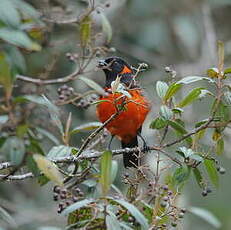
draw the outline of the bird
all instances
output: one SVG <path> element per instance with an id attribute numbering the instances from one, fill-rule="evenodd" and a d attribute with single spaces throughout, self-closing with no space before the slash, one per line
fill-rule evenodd
<path id="1" fill-rule="evenodd" d="M 147 115 L 150 110 L 150 104 L 148 100 L 144 95 L 142 90 L 135 80 L 135 73 L 133 68 L 126 61 L 119 57 L 109 57 L 105 59 L 98 62 L 98 68 L 103 70 L 105 74 L 106 79 L 104 87 L 106 94 L 100 96 L 99 101 L 96 108 L 96 113 L 99 120 L 103 123 L 105 122 L 118 111 L 119 106 L 123 105 L 123 109 L 118 113 L 119 114 L 105 126 L 107 130 L 111 133 L 112 137 L 116 136 L 121 142 L 122 148 L 133 148 L 138 146 L 138 136 L 140 136 L 144 142 L 144 140 L 141 135 L 141 131 L 143 123 Z M 134 153 L 123 153 L 123 158 L 124 168 L 133 167 L 137 168 L 140 164 L 139 157 Z M 124 87 L 122 92 L 113 92 L 113 86 L 118 79 L 119 77 L 119 84 Z"/>

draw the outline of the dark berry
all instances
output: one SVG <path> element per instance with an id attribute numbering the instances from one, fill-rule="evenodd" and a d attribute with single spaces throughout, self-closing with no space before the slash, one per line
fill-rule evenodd
<path id="1" fill-rule="evenodd" d="M 53 191 L 53 192 L 58 193 L 60 193 L 61 188 L 59 187 L 61 186 L 56 186 L 58 185 L 54 186 Z"/>
<path id="2" fill-rule="evenodd" d="M 204 197 L 208 195 L 207 191 L 205 190 L 203 191 L 202 192 L 202 196 L 204 196 Z"/>
<path id="3" fill-rule="evenodd" d="M 161 208 L 162 206 L 164 209 L 167 205 L 167 202 L 163 201 L 160 203 Z"/>
<path id="4" fill-rule="evenodd" d="M 176 222 L 172 222 L 171 225 L 172 227 L 176 227 L 177 225 L 177 223 Z"/>
<path id="5" fill-rule="evenodd" d="M 61 193 L 60 198 L 61 199 L 66 199 L 67 198 L 66 194 Z"/>
<path id="6" fill-rule="evenodd" d="M 58 208 L 57 212 L 60 214 L 61 213 L 63 209 L 59 208 Z"/>
<path id="7" fill-rule="evenodd" d="M 162 201 L 168 201 L 169 198 L 166 196 L 165 195 L 162 199 L 164 200 Z"/>
<path id="8" fill-rule="evenodd" d="M 182 208 L 181 211 L 182 213 L 186 213 L 186 209 L 184 208 Z"/>
<path id="9" fill-rule="evenodd" d="M 78 197 L 74 196 L 73 198 L 72 196 L 72 201 L 75 202 L 79 201 L 78 200 Z"/>
<path id="10" fill-rule="evenodd" d="M 110 3 L 106 3 L 105 6 L 105 7 L 109 8 L 107 7 L 110 7 Z"/>
<path id="11" fill-rule="evenodd" d="M 71 203 L 71 201 L 67 201 L 65 202 L 66 206 L 69 206 Z"/>
<path id="12" fill-rule="evenodd" d="M 206 189 L 207 193 L 211 193 L 212 192 L 211 188 L 207 187 L 209 188 Z"/>
<path id="13" fill-rule="evenodd" d="M 162 188 L 163 190 L 167 191 L 168 190 L 168 186 L 167 185 L 163 185 Z"/>
<path id="14" fill-rule="evenodd" d="M 82 192 L 81 191 L 79 188 L 75 188 L 76 193 Z"/>
<path id="15" fill-rule="evenodd" d="M 168 192 L 169 197 L 170 196 L 174 193 L 170 190 Z"/>
<path id="16" fill-rule="evenodd" d="M 219 173 L 221 174 L 225 174 L 226 172 L 225 168 L 221 167 L 220 166 Z"/>
<path id="17" fill-rule="evenodd" d="M 84 193 L 83 192 L 79 192 L 79 196 L 84 196 Z"/>
<path id="18" fill-rule="evenodd" d="M 65 100 L 66 98 L 66 96 L 62 94 L 59 95 L 59 100 Z"/>
<path id="19" fill-rule="evenodd" d="M 133 217 L 129 216 L 128 218 L 128 222 L 130 222 L 130 223 L 134 221 Z"/>
<path id="20" fill-rule="evenodd" d="M 178 216 L 180 218 L 184 218 L 184 213 L 182 212 L 180 212 Z"/>
<path id="21" fill-rule="evenodd" d="M 129 176 L 128 172 L 127 174 L 126 172 L 124 175 L 125 178 L 128 178 Z"/>
<path id="22" fill-rule="evenodd" d="M 54 194 L 53 199 L 54 201 L 58 201 L 58 194 Z"/>

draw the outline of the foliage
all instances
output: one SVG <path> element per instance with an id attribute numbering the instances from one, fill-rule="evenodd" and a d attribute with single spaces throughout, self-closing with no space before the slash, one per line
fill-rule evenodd
<path id="1" fill-rule="evenodd" d="M 31 177 L 42 186 L 50 182 L 54 183 L 53 194 L 54 201 L 58 202 L 58 215 L 65 216 L 67 224 L 65 229 L 170 229 L 180 224 L 187 211 L 200 217 L 218 229 L 221 225 L 219 220 L 207 210 L 197 207 L 180 207 L 178 202 L 190 178 L 194 178 L 203 196 L 207 196 L 211 191 L 211 186 L 218 187 L 221 174 L 226 172 L 219 159 L 223 156 L 225 146 L 228 142 L 225 137 L 225 133 L 230 123 L 230 113 L 231 95 L 229 81 L 231 67 L 224 68 L 224 43 L 218 42 L 217 67 L 208 68 L 206 76 L 193 75 L 181 77 L 176 71 L 168 67 L 166 69 L 168 80 L 158 80 L 152 90 L 158 98 L 160 105 L 155 105 L 156 113 L 149 122 L 148 129 L 154 131 L 151 138 L 152 142 L 145 148 L 136 149 L 138 155 L 140 152 L 155 157 L 149 164 L 143 163 L 140 167 L 120 173 L 121 168 L 114 156 L 125 154 L 136 150 L 127 149 L 107 150 L 107 134 L 105 130 L 106 125 L 96 121 L 82 122 L 83 109 L 92 108 L 98 103 L 98 96 L 106 94 L 100 83 L 93 78 L 97 58 L 111 55 L 115 50 L 109 45 L 113 39 L 113 28 L 104 10 L 111 7 L 109 3 L 104 4 L 89 0 L 77 3 L 79 15 L 68 18 L 62 16 L 57 18 L 45 12 L 42 18 L 37 4 L 33 6 L 22 0 L 0 0 L 0 83 L 2 87 L 0 107 L 0 146 L 1 158 L 0 169 L 1 173 L 0 178 L 2 182 L 19 180 L 19 183 Z M 59 68 L 53 48 L 59 52 L 60 48 L 59 41 L 53 40 L 57 29 L 63 29 L 62 25 L 70 28 L 78 38 L 71 53 L 63 48 L 62 52 L 66 55 L 65 61 L 72 71 L 61 77 L 52 76 L 52 72 Z M 44 52 L 49 54 L 51 61 L 40 73 L 38 77 L 28 77 L 36 70 L 28 70 L 35 54 L 42 64 L 46 58 L 38 58 Z M 4 220 L 5 226 L 17 227 L 17 223 L 6 208 L 0 206 L 0 218 Z M 122 97 L 130 99 L 130 95 L 120 82 L 118 77 L 112 86 L 112 93 L 120 93 Z M 196 119 L 189 124 L 186 116 L 192 107 L 195 111 L 206 104 L 207 111 L 204 115 L 196 113 Z M 137 78 L 141 75 L 143 63 L 133 70 Z M 126 109 L 126 104 L 118 104 L 118 114 Z M 207 135 L 212 147 L 207 148 L 203 141 Z M 189 40 L 181 38 L 187 48 L 190 44 Z M 44 226 L 37 229 L 60 229 L 54 227 Z M 50 3 L 53 9 L 57 5 L 62 3 Z"/>

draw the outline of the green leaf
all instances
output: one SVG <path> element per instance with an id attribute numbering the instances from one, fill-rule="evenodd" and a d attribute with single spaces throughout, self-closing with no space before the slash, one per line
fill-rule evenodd
<path id="1" fill-rule="evenodd" d="M 92 80 L 88 78 L 83 77 L 81 76 L 82 77 L 77 78 L 81 80 L 90 87 L 94 89 L 97 93 L 101 95 L 105 95 L 105 92 L 103 88 L 98 84 Z"/>
<path id="2" fill-rule="evenodd" d="M 29 4 L 27 2 L 20 0 L 11 0 L 15 5 L 18 9 L 18 10 L 28 17 L 36 19 L 38 19 L 40 15 L 38 11 Z"/>
<path id="3" fill-rule="evenodd" d="M 26 64 L 24 56 L 22 54 L 17 47 L 9 45 L 4 47 L 6 48 L 5 49 L 12 67 L 15 71 L 17 74 L 18 72 L 22 73 L 26 71 Z"/>
<path id="4" fill-rule="evenodd" d="M 18 30 L 15 30 L 7 28 L 0 28 L 0 39 L 4 40 L 4 41 L 16 46 L 27 49 L 33 51 L 40 51 L 41 49 L 40 45 L 34 42 L 30 39 L 26 33 Z"/>
<path id="5" fill-rule="evenodd" d="M 205 159 L 204 162 L 205 167 L 210 179 L 213 184 L 217 187 L 219 186 L 219 179 L 216 167 L 215 162 L 212 160 Z"/>
<path id="6" fill-rule="evenodd" d="M 181 107 L 182 107 L 186 106 L 190 104 L 197 99 L 198 99 L 201 93 L 201 90 L 204 88 L 195 88 L 176 106 Z"/>
<path id="7" fill-rule="evenodd" d="M 129 226 L 128 223 L 122 222 L 120 222 L 120 226 L 121 226 L 123 230 L 133 230 L 133 227 Z"/>
<path id="8" fill-rule="evenodd" d="M 102 156 L 101 159 L 101 164 L 100 177 L 100 181 L 102 188 L 102 193 L 104 197 L 108 192 L 110 188 L 112 181 L 111 182 L 111 177 L 112 159 L 112 152 L 110 151 L 105 151 Z"/>
<path id="9" fill-rule="evenodd" d="M 36 229 L 37 230 L 62 230 L 62 229 L 57 227 L 51 226 L 43 226 Z"/>
<path id="10" fill-rule="evenodd" d="M 7 154 L 8 158 L 11 162 L 11 163 L 15 165 L 19 165 L 23 160 L 25 153 L 25 148 L 23 140 L 19 139 L 18 137 L 12 136 L 13 137 L 9 137 L 5 142 L 1 150 L 2 153 Z"/>
<path id="11" fill-rule="evenodd" d="M 9 213 L 4 209 L 0 206 L 0 219 L 4 220 L 6 222 L 12 227 L 16 228 L 16 223 L 15 221 Z"/>
<path id="12" fill-rule="evenodd" d="M 200 188 L 201 188 L 205 187 L 203 185 L 203 178 L 201 173 L 199 169 L 197 168 L 193 168 L 193 173 L 196 180 Z"/>
<path id="13" fill-rule="evenodd" d="M 38 182 L 40 186 L 42 186 L 46 184 L 51 180 L 44 175 L 40 175 L 38 178 Z"/>
<path id="14" fill-rule="evenodd" d="M 112 230 L 121 230 L 120 226 L 120 222 L 117 220 L 116 216 L 111 214 L 111 213 L 110 211 L 109 215 L 106 216 L 106 223 L 107 229 Z"/>
<path id="15" fill-rule="evenodd" d="M 227 104 L 227 105 L 231 106 L 231 92 L 230 91 L 226 91 L 225 93 L 224 91 L 224 97 L 225 101 Z"/>
<path id="16" fill-rule="evenodd" d="M 118 199 L 114 199 L 112 200 L 118 203 L 129 211 L 130 213 L 136 220 L 140 225 L 142 230 L 147 230 L 149 229 L 148 222 L 144 215 L 132 204 L 127 202 L 128 201 Z"/>
<path id="17" fill-rule="evenodd" d="M 215 78 L 217 78 L 219 73 L 218 69 L 216 68 L 211 68 L 207 70 L 207 73 L 208 77 Z"/>
<path id="18" fill-rule="evenodd" d="M 185 158 L 188 158 L 195 153 L 194 152 L 192 149 L 188 148 L 187 148 L 183 146 L 184 147 L 179 147 L 179 152 L 180 150 L 181 154 L 182 152 Z"/>
<path id="19" fill-rule="evenodd" d="M 101 17 L 102 27 L 103 32 L 106 36 L 106 42 L 109 43 L 110 43 L 110 42 L 112 38 L 113 33 L 111 25 L 107 17 L 102 12 L 100 13 Z"/>
<path id="20" fill-rule="evenodd" d="M 231 74 L 231 68 L 227 68 L 224 70 L 224 74 Z"/>
<path id="21" fill-rule="evenodd" d="M 90 131 L 99 127 L 103 125 L 102 124 L 101 122 L 90 122 L 76 127 L 72 130 L 70 132 L 71 135 L 78 133 L 82 131 Z"/>
<path id="22" fill-rule="evenodd" d="M 184 166 L 177 168 L 174 173 L 173 176 L 173 182 L 175 186 L 180 186 L 180 187 L 185 183 L 183 182 L 187 182 L 185 181 L 188 180 L 191 170 L 190 172 L 190 168 L 186 167 L 182 167 Z"/>
<path id="23" fill-rule="evenodd" d="M 0 115 L 0 125 L 1 125 L 7 122 L 9 118 L 8 115 Z"/>
<path id="24" fill-rule="evenodd" d="M 181 136 L 186 134 L 188 133 L 186 129 L 184 128 L 182 124 L 180 124 L 180 122 L 176 120 L 175 121 L 171 120 L 169 120 L 168 123 L 176 132 L 177 134 L 181 135 Z M 187 139 L 186 137 L 186 140 L 189 146 L 193 145 L 192 144 L 192 137 L 188 137 Z"/>
<path id="25" fill-rule="evenodd" d="M 34 139 L 31 135 L 30 137 L 30 144 L 31 145 L 27 146 L 27 151 L 30 152 L 34 153 L 38 153 L 42 155 L 45 155 L 43 150 L 40 145 L 40 144 L 37 139 Z"/>
<path id="26" fill-rule="evenodd" d="M 184 112 L 185 111 L 181 108 L 176 108 L 178 107 L 172 109 L 173 113 L 180 114 Z"/>
<path id="27" fill-rule="evenodd" d="M 64 132 L 63 128 L 62 123 L 59 117 L 59 111 L 57 107 L 44 95 L 40 96 L 30 95 L 25 95 L 24 98 L 30 101 L 38 104 L 41 105 L 45 106 L 47 108 L 51 118 L 54 123 L 58 128 L 61 134 L 65 133 Z"/>
<path id="28" fill-rule="evenodd" d="M 206 78 L 199 76 L 188 76 L 186 77 L 185 77 L 177 82 L 175 83 L 178 84 L 188 84 L 193 83 L 197 81 L 203 80 Z"/>
<path id="29" fill-rule="evenodd" d="M 20 23 L 20 17 L 19 13 L 16 8 L 14 3 L 10 0 L 1 0 L 0 3 L 0 21 L 4 22 L 7 25 L 13 27 L 19 27 Z"/>
<path id="30" fill-rule="evenodd" d="M 33 157 L 38 167 L 45 175 L 48 178 L 56 183 L 61 186 L 63 185 L 63 177 L 61 173 L 58 170 L 55 164 L 43 156 L 38 154 L 34 154 Z"/>
<path id="31" fill-rule="evenodd" d="M 9 63 L 7 57 L 4 52 L 0 52 L 0 84 L 4 87 L 6 94 L 7 97 L 10 98 L 12 90 L 12 86 L 13 84 L 14 78 L 11 72 L 11 68 Z"/>
<path id="32" fill-rule="evenodd" d="M 223 138 L 219 138 L 217 142 L 216 143 L 216 151 L 217 155 L 219 155 L 223 154 L 224 150 L 224 139 Z"/>
<path id="33" fill-rule="evenodd" d="M 60 146 L 55 146 L 51 148 L 51 149 L 47 155 L 47 158 L 51 160 L 54 159 L 64 157 L 71 156 L 72 154 L 72 150 L 73 148 L 68 146 L 62 145 L 58 145 Z"/>
<path id="34" fill-rule="evenodd" d="M 203 119 L 205 120 L 200 121 L 195 124 L 195 128 L 197 128 L 203 125 L 208 122 L 208 119 Z"/>
<path id="35" fill-rule="evenodd" d="M 169 120 L 168 123 L 173 129 L 175 129 L 178 133 L 183 135 L 187 133 L 187 130 L 178 122 L 171 120 Z"/>
<path id="36" fill-rule="evenodd" d="M 51 133 L 46 130 L 39 127 L 34 128 L 41 134 L 44 136 L 45 136 L 53 142 L 54 144 L 59 145 L 60 145 L 60 141 Z"/>
<path id="37" fill-rule="evenodd" d="M 111 175 L 111 183 L 113 183 L 117 175 L 118 169 L 118 162 L 116 160 L 112 160 Z"/>
<path id="38" fill-rule="evenodd" d="M 170 85 L 164 97 L 164 101 L 166 102 L 167 101 L 174 95 L 179 91 L 182 86 L 182 84 L 174 83 Z"/>
<path id="39" fill-rule="evenodd" d="M 94 200 L 92 199 L 83 199 L 85 200 L 78 201 L 75 203 L 67 207 L 62 213 L 62 215 L 67 215 L 73 212 L 74 211 L 86 206 L 89 204 L 94 202 Z"/>
<path id="40" fill-rule="evenodd" d="M 197 216 L 201 218 L 207 222 L 214 227 L 218 229 L 221 227 L 221 223 L 212 213 L 207 210 L 197 207 L 190 207 L 188 210 L 188 211 Z"/>
<path id="41" fill-rule="evenodd" d="M 158 130 L 163 128 L 167 126 L 168 122 L 169 121 L 165 120 L 163 117 L 159 117 L 157 118 L 153 121 L 151 123 L 149 127 L 152 129 L 158 129 Z"/>
<path id="42" fill-rule="evenodd" d="M 165 105 L 162 105 L 160 109 L 160 117 L 161 115 L 164 119 L 169 120 L 173 117 L 173 113 L 172 110 Z"/>
<path id="43" fill-rule="evenodd" d="M 156 91 L 159 97 L 162 99 L 165 97 L 166 93 L 167 92 L 169 87 L 168 88 L 168 84 L 162 81 L 157 81 L 156 86 Z"/>
<path id="44" fill-rule="evenodd" d="M 80 23 L 80 37 L 81 45 L 84 47 L 88 45 L 90 41 L 91 35 L 91 27 L 92 21 L 90 17 L 91 16 L 88 16 L 84 17 L 82 21 Z"/>
<path id="45" fill-rule="evenodd" d="M 28 128 L 28 124 L 20 124 L 22 125 L 18 125 L 16 129 L 16 133 L 17 137 L 21 138 L 25 137 L 23 136 L 27 133 L 29 126 Z"/>
<path id="46" fill-rule="evenodd" d="M 33 174 L 33 175 L 38 176 L 40 175 L 40 170 L 38 168 L 36 163 L 33 158 L 33 155 L 29 155 L 29 153 L 26 158 L 26 165 L 28 168 Z"/>

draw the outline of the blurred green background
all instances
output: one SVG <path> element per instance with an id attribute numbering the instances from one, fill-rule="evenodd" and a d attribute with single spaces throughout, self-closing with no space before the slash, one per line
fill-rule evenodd
<path id="1" fill-rule="evenodd" d="M 177 71 L 177 78 L 189 75 L 205 75 L 207 68 L 213 67 L 217 65 L 216 40 L 222 40 L 225 44 L 225 63 L 230 66 L 231 56 L 231 31 L 230 27 L 231 15 L 231 0 L 175 0 L 112 0 L 110 1 L 100 1 L 104 7 L 104 12 L 111 24 L 113 32 L 113 36 L 110 47 L 114 47 L 116 51 L 110 54 L 123 57 L 132 64 L 136 65 L 141 62 L 147 63 L 150 67 L 148 71 L 140 75 L 139 79 L 152 103 L 153 108 L 142 131 L 150 144 L 155 142 L 154 132 L 148 129 L 148 123 L 156 115 L 160 103 L 155 94 L 155 81 L 160 80 L 169 80 L 169 76 L 165 73 L 164 68 L 170 66 Z M 52 200 L 52 187 L 51 183 L 42 187 L 32 180 L 10 183 L 6 182 L 0 184 L 0 204 L 8 210 L 15 219 L 17 226 L 13 229 L 31 230 L 38 229 L 42 226 L 56 226 L 64 229 L 65 223 L 65 218 L 58 215 L 56 204 Z M 40 52 L 32 53 L 24 52 L 27 67 L 23 74 L 28 76 L 44 78 L 55 78 L 64 76 L 72 72 L 75 65 L 66 58 L 66 52 L 78 52 L 78 30 L 76 25 L 55 25 L 45 21 L 46 29 L 45 38 L 40 42 L 43 48 Z M 225 137 L 226 141 L 225 154 L 219 158 L 228 172 L 220 180 L 220 187 L 207 197 L 202 197 L 195 181 L 190 181 L 185 190 L 181 201 L 183 206 L 196 206 L 205 208 L 213 212 L 222 222 L 222 230 L 231 230 L 231 213 L 230 196 L 231 192 L 230 177 L 231 156 L 229 142 L 231 135 L 230 130 L 226 128 Z M 79 14 L 84 6 L 84 1 L 72 0 L 27 0 L 30 4 L 42 14 L 63 19 L 72 17 Z M 73 118 L 73 125 L 78 125 L 88 121 L 96 121 L 94 106 L 84 110 L 69 105 L 60 107 L 64 119 L 66 119 L 68 112 L 72 110 Z M 190 122 L 204 118 L 207 111 L 206 100 L 202 103 L 198 103 L 188 109 L 184 118 L 190 126 Z M 183 225 L 177 228 L 187 230 L 208 230 L 213 228 L 205 222 L 189 214 L 185 219 Z M 15 93 L 28 92 L 33 91 L 34 85 L 18 81 Z M 104 79 L 103 73 L 94 71 L 88 76 L 99 83 L 103 83 Z M 52 99 L 57 99 L 56 86 L 49 86 L 43 89 Z M 79 91 L 86 91 L 86 86 L 77 80 L 69 85 Z M 47 76 L 42 75 L 47 64 L 56 59 L 52 72 Z M 99 16 L 95 12 L 92 16 L 95 30 L 101 27 Z M 44 139 L 44 149 L 48 151 L 52 144 Z M 73 145 L 77 145 L 83 136 L 78 136 Z M 39 111 L 39 117 L 35 110 L 34 118 L 45 116 Z M 91 69 L 95 67 L 97 59 L 91 63 Z M 118 142 L 114 141 L 113 148 L 119 147 Z M 6 227 L 6 223 L 0 221 L 0 226 Z M 210 146 L 210 142 L 205 139 L 204 144 Z M 100 42 L 104 38 L 100 36 L 96 42 Z M 38 119 L 37 123 L 43 126 L 42 121 Z"/>

